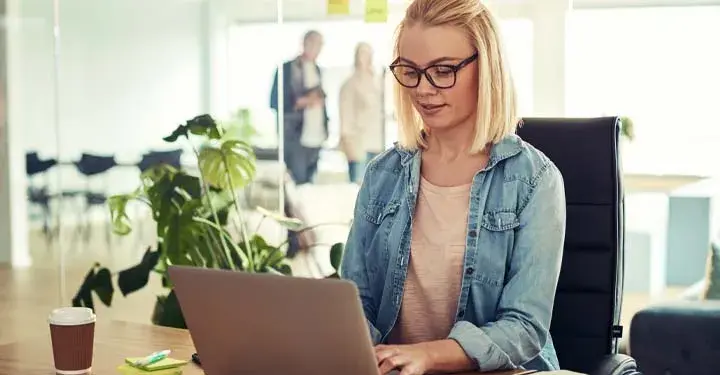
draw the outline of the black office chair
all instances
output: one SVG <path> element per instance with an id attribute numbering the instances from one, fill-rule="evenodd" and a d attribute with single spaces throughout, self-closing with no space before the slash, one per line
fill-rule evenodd
<path id="1" fill-rule="evenodd" d="M 639 374 L 634 359 L 618 353 L 618 342 L 623 332 L 620 322 L 620 313 L 622 293 L 624 246 L 624 197 L 621 182 L 621 171 L 619 159 L 619 121 L 617 117 L 575 119 L 526 118 L 517 133 L 520 137 L 546 154 L 558 167 L 564 178 L 567 210 L 567 221 L 563 260 L 550 330 L 557 350 L 561 368 L 594 375 L 624 375 Z"/>
<path id="2" fill-rule="evenodd" d="M 81 239 L 87 244 L 90 240 L 91 233 L 94 227 L 91 221 L 91 210 L 99 208 L 106 212 L 107 210 L 106 206 L 109 186 L 108 173 L 118 165 L 114 155 L 102 155 L 86 153 L 82 153 L 80 158 L 73 162 L 79 174 L 85 177 L 85 188 L 78 190 L 65 190 L 62 195 L 68 198 L 78 196 L 82 197 L 84 202 L 83 207 L 78 210 L 78 220 L 79 224 L 76 230 L 76 238 Z M 106 242 L 109 249 L 112 244 L 109 218 L 104 221 L 105 230 L 104 228 Z M 102 178 L 102 187 L 91 187 L 91 179 Z"/>
<path id="3" fill-rule="evenodd" d="M 43 234 L 48 244 L 57 234 L 57 228 L 51 228 L 51 201 L 56 197 L 47 192 L 50 188 L 48 172 L 59 162 L 55 158 L 41 159 L 36 151 L 26 153 L 26 173 L 28 181 L 27 193 L 29 204 L 39 208 L 41 212 L 43 224 L 42 223 Z M 44 180 L 41 186 L 37 186 L 32 182 L 38 175 L 43 177 Z"/>
<path id="4" fill-rule="evenodd" d="M 141 159 L 137 165 L 142 173 L 151 168 L 162 164 L 166 164 L 180 170 L 181 166 L 181 158 L 183 154 L 183 149 L 174 149 L 176 150 L 158 151 L 150 151 L 147 153 L 143 154 Z"/>

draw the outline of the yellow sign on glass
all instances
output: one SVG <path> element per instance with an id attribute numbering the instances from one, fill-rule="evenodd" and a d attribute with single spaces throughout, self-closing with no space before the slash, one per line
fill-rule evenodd
<path id="1" fill-rule="evenodd" d="M 365 0 L 365 22 L 372 23 L 378 22 L 382 23 L 387 22 L 388 16 L 388 0 Z"/>
<path id="2" fill-rule="evenodd" d="M 327 13 L 330 15 L 347 15 L 350 13 L 349 4 L 349 0 L 327 0 Z"/>

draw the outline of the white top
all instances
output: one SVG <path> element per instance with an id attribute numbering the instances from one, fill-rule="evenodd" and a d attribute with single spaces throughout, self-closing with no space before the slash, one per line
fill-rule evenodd
<path id="1" fill-rule="evenodd" d="M 52 325 L 60 325 L 67 326 L 82 325 L 95 322 L 96 320 L 96 316 L 90 308 L 78 307 L 62 307 L 64 308 L 59 308 L 52 311 L 48 318 L 48 322 Z"/>
<path id="2" fill-rule="evenodd" d="M 312 107 L 306 107 L 303 112 L 303 127 L 300 142 L 303 146 L 312 148 L 321 147 L 326 138 L 324 123 L 324 114 L 323 105 Z M 316 65 L 312 62 L 303 61 L 302 63 L 304 82 L 304 88 L 309 89 L 320 85 L 320 79 Z"/>
<path id="3" fill-rule="evenodd" d="M 345 81 L 341 88 L 339 100 L 340 106 L 340 125 L 343 149 L 349 160 L 364 160 L 367 152 L 381 153 L 385 148 L 383 142 L 384 125 L 382 109 L 382 91 L 378 77 L 369 73 L 354 72 L 352 76 Z"/>

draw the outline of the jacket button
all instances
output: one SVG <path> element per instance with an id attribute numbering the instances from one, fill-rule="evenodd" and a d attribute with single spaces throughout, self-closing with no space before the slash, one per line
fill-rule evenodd
<path id="1" fill-rule="evenodd" d="M 471 237 L 477 237 L 477 231 L 473 230 L 472 230 L 467 234 Z"/>
<path id="2" fill-rule="evenodd" d="M 472 267 L 468 267 L 466 270 L 466 274 L 468 275 L 472 275 L 474 272 L 474 268 Z"/>
<path id="3" fill-rule="evenodd" d="M 464 310 L 460 310 L 458 313 L 457 317 L 459 318 L 463 318 L 464 316 L 465 311 Z"/>

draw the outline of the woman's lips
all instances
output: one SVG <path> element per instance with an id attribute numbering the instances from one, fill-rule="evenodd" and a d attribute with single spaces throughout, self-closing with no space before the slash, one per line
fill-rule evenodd
<path id="1" fill-rule="evenodd" d="M 434 115 L 440 112 L 446 105 L 444 104 L 424 104 L 420 103 L 419 106 L 421 111 L 420 112 L 425 115 Z"/>

